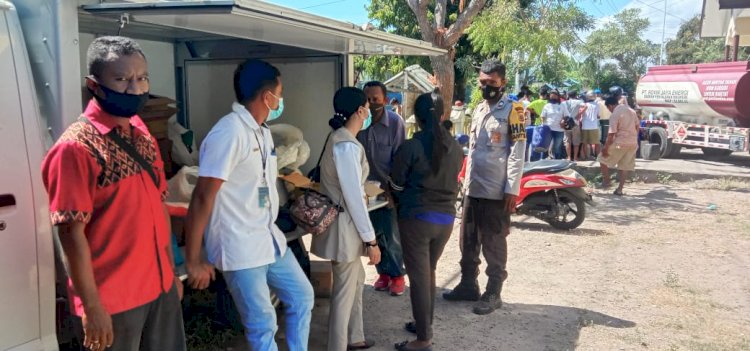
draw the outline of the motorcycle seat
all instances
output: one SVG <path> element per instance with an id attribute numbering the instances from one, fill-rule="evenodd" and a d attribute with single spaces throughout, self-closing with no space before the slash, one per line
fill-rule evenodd
<path id="1" fill-rule="evenodd" d="M 566 160 L 541 160 L 539 161 L 531 162 L 524 164 L 523 174 L 524 176 L 534 174 L 546 174 L 555 173 L 572 168 L 576 163 Z"/>

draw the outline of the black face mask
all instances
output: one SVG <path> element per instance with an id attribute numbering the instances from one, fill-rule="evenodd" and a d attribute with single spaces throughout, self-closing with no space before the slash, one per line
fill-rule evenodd
<path id="1" fill-rule="evenodd" d="M 558 104 L 560 103 L 560 99 L 549 99 L 548 102 L 552 104 Z"/>
<path id="2" fill-rule="evenodd" d="M 501 97 L 503 88 L 486 85 L 482 86 L 481 87 L 482 95 L 483 99 L 488 100 L 495 100 Z"/>
<path id="3" fill-rule="evenodd" d="M 373 116 L 374 115 L 378 115 L 383 108 L 385 106 L 382 104 L 370 103 L 370 104 L 369 108 Z"/>
<path id="4" fill-rule="evenodd" d="M 142 110 L 149 98 L 148 92 L 138 95 L 117 92 L 101 84 L 98 85 L 107 97 L 102 98 L 96 94 L 90 88 L 89 90 L 98 102 L 102 109 L 111 115 L 119 117 L 131 118 Z"/>

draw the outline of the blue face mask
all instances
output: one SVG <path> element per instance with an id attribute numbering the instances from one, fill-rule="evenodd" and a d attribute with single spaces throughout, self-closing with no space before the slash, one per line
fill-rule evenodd
<path id="1" fill-rule="evenodd" d="M 271 95 L 279 99 L 279 104 L 278 108 L 274 110 L 267 106 L 269 109 L 269 114 L 267 118 L 266 122 L 272 121 L 279 118 L 282 114 L 284 109 L 284 99 L 277 96 L 272 93 L 271 94 Z"/>
<path id="2" fill-rule="evenodd" d="M 364 122 L 362 129 L 363 130 L 365 130 L 369 128 L 372 122 L 372 114 L 370 110 L 368 108 L 368 117 Z"/>

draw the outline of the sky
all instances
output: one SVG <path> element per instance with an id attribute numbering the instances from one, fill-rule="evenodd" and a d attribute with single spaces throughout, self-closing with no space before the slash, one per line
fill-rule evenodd
<path id="1" fill-rule="evenodd" d="M 596 19 L 596 29 L 613 19 L 613 15 L 626 8 L 640 8 L 642 15 L 650 20 L 651 25 L 644 34 L 644 37 L 660 45 L 662 41 L 662 29 L 665 29 L 665 42 L 674 37 L 681 23 L 700 13 L 702 6 L 702 0 L 579 0 L 578 4 L 588 13 Z M 338 20 L 361 24 L 367 22 L 367 14 L 365 7 L 369 0 L 265 0 L 265 1 L 304 11 Z M 665 15 L 664 9 L 667 5 L 666 26 L 663 26 Z M 586 37 L 588 33 L 581 33 L 581 37 Z"/>

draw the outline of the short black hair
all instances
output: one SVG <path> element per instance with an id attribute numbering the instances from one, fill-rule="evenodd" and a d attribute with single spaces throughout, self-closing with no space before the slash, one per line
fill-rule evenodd
<path id="1" fill-rule="evenodd" d="M 482 64 L 480 68 L 480 72 L 487 74 L 497 73 L 500 77 L 505 78 L 506 72 L 506 67 L 503 63 L 498 60 L 494 59 L 486 59 Z"/>
<path id="2" fill-rule="evenodd" d="M 378 87 L 381 89 L 384 97 L 387 97 L 387 87 L 382 82 L 378 81 L 370 81 L 365 84 L 363 90 L 367 88 Z"/>
<path id="3" fill-rule="evenodd" d="M 525 91 L 521 90 L 517 95 L 517 98 L 520 99 L 524 98 L 526 95 Z"/>
<path id="4" fill-rule="evenodd" d="M 279 82 L 280 73 L 278 69 L 272 65 L 264 61 L 256 59 L 250 59 L 239 65 L 234 72 L 234 87 L 236 99 L 240 104 L 244 104 L 257 98 L 259 94 L 266 90 L 273 90 L 278 86 Z"/>
<path id="5" fill-rule="evenodd" d="M 443 121 L 442 122 L 442 126 L 448 130 L 450 131 L 453 127 L 454 126 L 453 122 L 448 119 L 447 119 Z"/>
<path id="6" fill-rule="evenodd" d="M 567 93 L 569 99 L 576 99 L 578 98 L 578 94 L 577 91 L 573 90 L 574 91 L 569 91 L 568 94 Z"/>
<path id="7" fill-rule="evenodd" d="M 539 91 L 540 96 L 544 97 L 544 96 L 548 95 L 549 91 L 549 88 L 546 86 L 542 86 Z"/>
<path id="8" fill-rule="evenodd" d="M 615 106 L 619 105 L 619 99 L 615 96 L 610 96 L 606 98 L 605 102 L 605 106 Z"/>
<path id="9" fill-rule="evenodd" d="M 94 76 L 100 76 L 104 69 L 105 64 L 112 62 L 123 56 L 129 56 L 135 54 L 140 54 L 145 60 L 146 58 L 139 44 L 131 38 L 119 36 L 102 36 L 94 40 L 89 46 L 87 50 L 87 62 L 88 74 Z"/>

